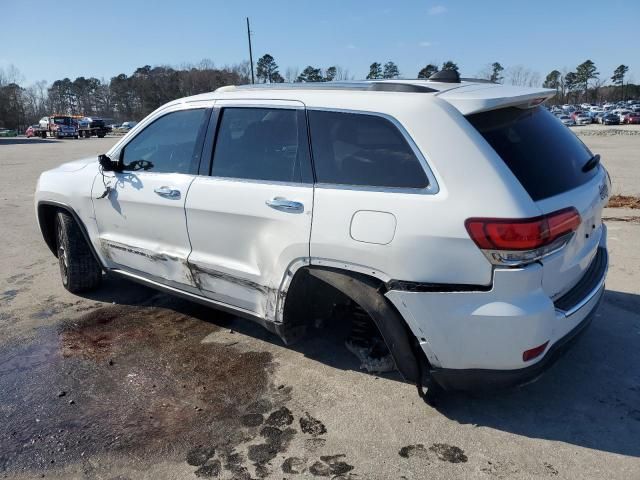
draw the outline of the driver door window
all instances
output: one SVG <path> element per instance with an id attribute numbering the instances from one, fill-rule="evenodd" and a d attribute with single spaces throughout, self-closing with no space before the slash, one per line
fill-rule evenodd
<path id="1" fill-rule="evenodd" d="M 206 109 L 190 109 L 172 112 L 161 117 L 149 125 L 124 147 L 121 157 L 125 170 L 144 170 L 159 173 L 196 173 L 199 155 L 195 151 L 198 135 L 202 127 Z"/>

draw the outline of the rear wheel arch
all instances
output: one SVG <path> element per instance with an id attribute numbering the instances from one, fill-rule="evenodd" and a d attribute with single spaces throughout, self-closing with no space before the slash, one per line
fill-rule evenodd
<path id="1" fill-rule="evenodd" d="M 296 271 L 285 296 L 282 323 L 279 333 L 287 344 L 290 338 L 299 336 L 300 332 L 305 330 L 309 320 L 309 309 L 316 300 L 328 299 L 320 284 L 326 285 L 358 304 L 369 315 L 381 334 L 395 362 L 397 368 L 406 380 L 419 385 L 423 384 L 428 376 L 429 363 L 417 340 L 404 319 L 394 306 L 383 294 L 386 290 L 385 283 L 376 277 L 344 269 L 314 266 L 304 266 Z"/>

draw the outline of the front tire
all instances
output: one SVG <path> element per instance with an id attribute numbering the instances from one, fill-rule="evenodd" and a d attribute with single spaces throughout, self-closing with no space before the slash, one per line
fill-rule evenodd
<path id="1" fill-rule="evenodd" d="M 96 288 L 100 285 L 102 277 L 102 270 L 92 253 L 78 225 L 69 213 L 61 211 L 57 213 L 56 228 L 57 252 L 63 286 L 72 293 L 77 293 L 91 290 Z"/>

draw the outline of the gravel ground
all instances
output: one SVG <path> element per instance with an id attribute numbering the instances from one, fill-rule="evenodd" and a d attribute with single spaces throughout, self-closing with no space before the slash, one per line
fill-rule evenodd
<path id="1" fill-rule="evenodd" d="M 66 160 L 106 151 L 116 139 L 60 140 L 0 139 L 0 218 L 4 237 L 0 269 L 0 474 L 7 478 L 102 479 L 279 478 L 397 479 L 587 478 L 640 479 L 640 225 L 638 210 L 614 209 L 607 211 L 611 262 L 605 299 L 592 326 L 568 354 L 535 384 L 493 396 L 447 396 L 435 408 L 422 403 L 413 386 L 403 383 L 397 375 L 375 376 L 360 372 L 354 358 L 344 349 L 335 327 L 320 331 L 318 336 L 289 348 L 257 325 L 119 280 L 108 280 L 99 292 L 83 297 L 68 294 L 60 283 L 57 264 L 40 237 L 33 214 L 32 193 L 39 173 Z M 584 137 L 586 143 L 595 139 L 615 182 L 640 172 L 630 161 L 637 157 L 639 136 Z"/>
<path id="2" fill-rule="evenodd" d="M 603 163 L 611 175 L 614 194 L 640 196 L 640 125 L 601 126 L 595 123 L 587 126 L 573 127 L 571 128 L 593 152 L 601 155 Z"/>

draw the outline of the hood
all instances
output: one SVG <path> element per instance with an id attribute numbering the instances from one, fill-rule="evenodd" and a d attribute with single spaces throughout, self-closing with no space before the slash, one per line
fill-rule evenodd
<path id="1" fill-rule="evenodd" d="M 77 171 L 82 169 L 88 165 L 92 163 L 97 163 L 97 156 L 93 156 L 73 161 L 62 164 L 54 169 L 55 170 L 63 172 L 68 172 Z"/>

